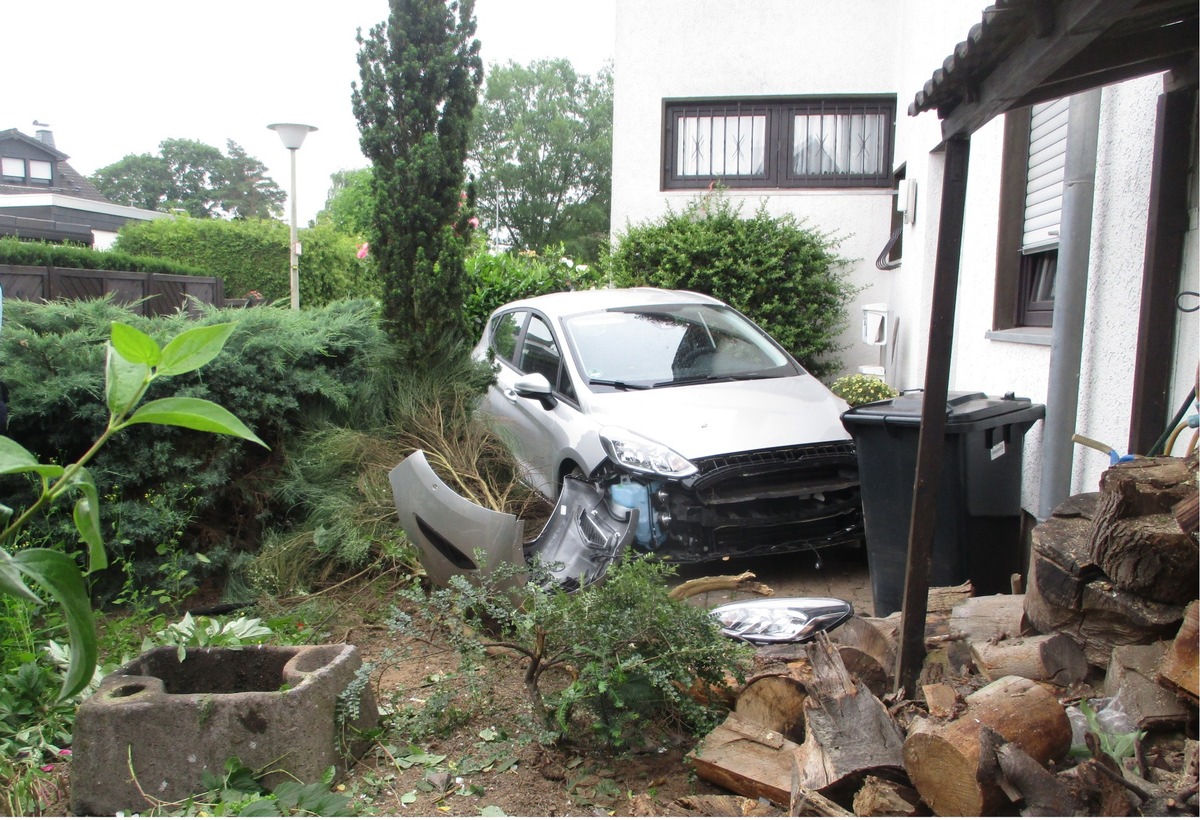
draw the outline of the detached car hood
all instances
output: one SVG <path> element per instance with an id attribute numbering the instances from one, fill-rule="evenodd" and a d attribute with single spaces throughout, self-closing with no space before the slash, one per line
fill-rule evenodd
<path id="1" fill-rule="evenodd" d="M 838 419 L 848 406 L 828 392 L 813 376 L 735 381 L 594 394 L 587 398 L 593 419 L 602 424 L 623 427 L 662 443 L 689 459 L 734 452 L 742 452 L 798 444 L 851 439 Z"/>

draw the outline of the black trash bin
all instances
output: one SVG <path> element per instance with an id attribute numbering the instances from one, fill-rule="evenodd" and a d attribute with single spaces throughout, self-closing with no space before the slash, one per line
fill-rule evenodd
<path id="1" fill-rule="evenodd" d="M 948 395 L 946 435 L 936 510 L 936 520 L 930 570 L 930 586 L 956 585 L 971 580 L 978 594 L 1009 593 L 1011 573 L 1021 572 L 1021 488 L 1024 436 L 1034 422 L 1045 417 L 1045 407 L 1009 394 L 997 400 L 979 392 L 952 392 Z M 923 395 L 919 390 L 892 399 L 853 407 L 842 416 L 843 423 L 856 442 L 865 532 L 875 614 L 883 617 L 902 608 Z"/>

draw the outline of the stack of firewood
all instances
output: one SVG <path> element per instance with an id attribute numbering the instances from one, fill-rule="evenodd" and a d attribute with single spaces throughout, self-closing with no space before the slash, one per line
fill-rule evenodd
<path id="1" fill-rule="evenodd" d="M 1200 577 L 1196 529 L 1196 463 L 1194 459 L 1138 459 L 1107 471 L 1098 494 L 1073 498 L 1034 531 L 1028 589 L 1024 594 L 971 597 L 971 586 L 931 590 L 926 630 L 927 655 L 917 693 L 893 693 L 900 618 L 857 618 L 808 644 L 759 650 L 756 671 L 736 695 L 730 716 L 692 751 L 688 761 L 701 778 L 742 798 L 711 796 L 686 805 L 654 806 L 647 814 L 915 815 L 1197 815 L 1197 589 Z M 1079 702 L 1116 704 L 1142 736 L 1128 759 L 1114 759 L 1114 734 L 1083 717 Z"/>

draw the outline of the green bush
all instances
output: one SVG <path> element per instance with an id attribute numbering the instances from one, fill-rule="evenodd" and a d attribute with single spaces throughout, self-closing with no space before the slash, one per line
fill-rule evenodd
<path id="1" fill-rule="evenodd" d="M 555 292 L 590 288 L 603 284 L 603 278 L 598 268 L 575 264 L 564 258 L 561 247 L 546 249 L 540 255 L 531 251 L 491 254 L 480 241 L 476 246 L 475 253 L 467 258 L 465 268 L 468 281 L 468 293 L 464 304 L 467 326 L 473 340 L 480 337 L 488 317 L 493 310 L 513 300 Z"/>
<path id="2" fill-rule="evenodd" d="M 290 294 L 289 271 L 289 226 L 274 220 L 226 220 L 180 217 L 126 225 L 119 233 L 115 248 L 123 252 L 172 260 L 201 268 L 210 275 L 223 278 L 226 298 L 240 298 L 255 290 L 268 301 L 289 299 Z M 372 267 L 357 259 L 354 240 L 326 225 L 300 231 L 300 302 L 305 308 L 326 305 L 335 300 L 375 295 L 378 291 Z"/>
<path id="3" fill-rule="evenodd" d="M 137 432 L 136 446 L 123 432 L 91 464 L 104 505 L 102 525 L 115 566 L 93 580 L 110 591 L 124 582 L 118 569 L 122 560 L 132 563 L 141 574 L 153 574 L 182 537 L 188 551 L 206 552 L 217 570 L 237 552 L 256 550 L 264 527 L 285 527 L 294 513 L 276 502 L 272 492 L 281 466 L 303 433 L 354 414 L 385 343 L 374 304 L 357 300 L 299 312 L 283 309 L 207 310 L 197 322 L 204 324 L 238 321 L 222 355 L 199 373 L 186 374 L 152 385 L 148 400 L 171 394 L 209 399 L 231 410 L 272 447 L 272 453 L 227 437 L 149 425 Z M 4 331 L 0 336 L 3 376 L 10 389 L 9 435 L 46 462 L 69 463 L 85 452 L 103 429 L 108 415 L 103 401 L 104 347 L 112 321 L 122 321 L 162 341 L 194 323 L 180 315 L 145 319 L 103 300 L 39 305 L 6 299 Z M 8 476 L 2 494 L 12 507 L 35 491 L 29 484 Z M 42 537 L 74 544 L 69 531 L 43 521 Z"/>
<path id="4" fill-rule="evenodd" d="M 691 201 L 681 214 L 670 210 L 659 220 L 627 228 L 604 261 L 615 287 L 645 285 L 702 292 L 723 300 L 751 317 L 817 377 L 839 370 L 837 335 L 847 326 L 847 307 L 857 290 L 845 277 L 845 260 L 836 254 L 838 239 L 808 228 L 791 215 L 772 217 L 762 207 L 748 219 L 720 193 L 710 193 Z"/>
<path id="5" fill-rule="evenodd" d="M 207 271 L 195 266 L 149 256 L 138 256 L 119 251 L 100 251 L 78 246 L 26 241 L 13 238 L 0 238 L 0 264 L 28 266 L 49 266 L 78 269 L 166 273 L 180 275 L 208 276 Z"/>

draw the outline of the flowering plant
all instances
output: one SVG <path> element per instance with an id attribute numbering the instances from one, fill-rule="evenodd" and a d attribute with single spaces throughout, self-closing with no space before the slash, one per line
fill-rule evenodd
<path id="1" fill-rule="evenodd" d="M 830 388 L 832 392 L 852 406 L 856 406 L 867 403 L 896 397 L 899 393 L 879 377 L 865 374 L 854 374 L 842 377 L 833 382 Z"/>

